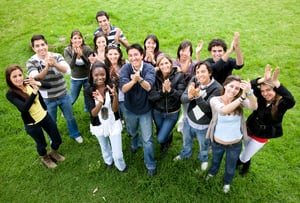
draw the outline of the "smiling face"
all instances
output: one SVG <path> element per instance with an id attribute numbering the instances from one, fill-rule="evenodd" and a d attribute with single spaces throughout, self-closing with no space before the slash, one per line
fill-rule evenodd
<path id="1" fill-rule="evenodd" d="M 23 86 L 24 78 L 24 76 L 21 70 L 17 69 L 13 71 L 12 71 L 10 75 L 10 79 L 13 85 L 20 88 L 21 87 Z"/>
<path id="2" fill-rule="evenodd" d="M 273 88 L 274 87 L 272 87 L 269 85 L 265 84 L 261 84 L 260 91 L 261 89 L 261 94 L 268 103 L 272 102 L 274 99 L 276 95 L 276 93 Z"/>
<path id="3" fill-rule="evenodd" d="M 196 70 L 196 77 L 198 81 L 201 85 L 208 85 L 210 83 L 211 79 L 210 80 L 211 74 L 208 70 L 206 65 L 205 64 L 201 64 Z"/>
<path id="4" fill-rule="evenodd" d="M 99 68 L 95 68 L 93 71 L 92 75 L 94 84 L 97 86 L 102 86 L 104 85 L 105 87 L 106 76 L 106 72 L 104 68 L 102 67 L 97 67 Z"/>
<path id="5" fill-rule="evenodd" d="M 139 70 L 140 69 L 143 58 L 143 56 L 139 51 L 139 50 L 134 48 L 129 50 L 128 51 L 128 59 L 129 61 L 135 69 L 135 70 Z"/>
<path id="6" fill-rule="evenodd" d="M 42 59 L 46 57 L 48 53 L 48 46 L 44 40 L 40 39 L 39 40 L 35 40 L 33 43 L 33 47 L 32 48 L 34 51 L 38 56 L 38 57 Z"/>
<path id="7" fill-rule="evenodd" d="M 77 48 L 82 46 L 83 42 L 83 40 L 81 36 L 79 35 L 81 34 L 75 34 L 71 39 L 72 47 Z"/>
<path id="8" fill-rule="evenodd" d="M 151 38 L 150 38 L 146 40 L 145 45 L 146 51 L 149 51 L 154 53 L 154 51 L 157 45 L 155 41 Z"/>
<path id="9" fill-rule="evenodd" d="M 97 38 L 96 43 L 97 49 L 103 51 L 105 50 L 106 44 L 107 43 L 105 37 L 103 36 L 101 36 Z"/>
<path id="10" fill-rule="evenodd" d="M 108 18 L 107 20 L 107 17 L 103 15 L 104 16 L 99 16 L 97 17 L 98 25 L 102 28 L 103 32 L 107 34 L 107 31 L 111 30 L 110 29 L 110 22 Z"/>
<path id="11" fill-rule="evenodd" d="M 118 62 L 118 61 L 120 57 L 120 52 L 119 54 L 118 50 L 114 49 L 109 49 L 106 55 L 106 56 L 110 62 L 110 63 L 114 65 L 119 63 Z"/>
<path id="12" fill-rule="evenodd" d="M 180 59 L 181 60 L 185 60 L 183 61 L 187 60 L 190 60 L 191 58 L 191 53 L 189 45 L 188 47 L 186 47 L 182 49 L 179 51 Z"/>
<path id="13" fill-rule="evenodd" d="M 172 64 L 167 58 L 163 58 L 159 63 L 158 66 L 164 77 L 167 77 L 170 73 L 172 69 Z"/>
<path id="14" fill-rule="evenodd" d="M 225 53 L 223 47 L 221 46 L 215 46 L 213 47 L 212 47 L 210 52 L 214 62 L 218 61 L 224 54 Z"/>
<path id="15" fill-rule="evenodd" d="M 232 81 L 225 85 L 224 87 L 225 91 L 224 95 L 228 98 L 233 99 L 239 94 L 241 88 L 240 87 L 240 81 L 234 80 L 232 80 Z"/>

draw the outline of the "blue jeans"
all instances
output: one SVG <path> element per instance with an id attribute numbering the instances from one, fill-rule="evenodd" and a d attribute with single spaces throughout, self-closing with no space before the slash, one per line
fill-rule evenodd
<path id="1" fill-rule="evenodd" d="M 45 103 L 46 103 L 48 112 L 53 120 L 54 120 L 56 124 L 57 112 L 57 107 L 59 106 L 66 120 L 68 129 L 70 136 L 71 137 L 75 139 L 76 138 L 80 136 L 80 132 L 79 132 L 77 124 L 74 116 L 72 110 L 72 106 L 70 97 L 67 93 L 66 95 L 61 97 L 56 100 L 54 100 L 44 99 Z"/>
<path id="2" fill-rule="evenodd" d="M 53 120 L 47 112 L 47 114 L 43 120 L 38 123 L 34 125 L 25 125 L 25 129 L 28 134 L 33 138 L 36 143 L 36 147 L 37 151 L 40 156 L 43 156 L 47 154 L 46 146 L 47 146 L 46 140 L 43 132 L 43 128 L 48 134 L 51 139 L 51 148 L 55 150 L 57 150 L 62 142 L 61 136 L 60 135 L 56 124 Z"/>
<path id="3" fill-rule="evenodd" d="M 190 126 L 187 119 L 184 120 L 183 131 L 183 148 L 180 153 L 180 157 L 183 158 L 190 158 L 192 154 L 192 151 L 193 139 L 196 135 L 199 145 L 200 149 L 200 154 L 199 152 L 198 159 L 202 162 L 208 162 L 208 149 L 210 142 L 210 140 L 206 138 L 206 136 L 207 128 L 202 130 L 196 129 Z"/>
<path id="4" fill-rule="evenodd" d="M 88 79 L 78 80 L 71 79 L 70 84 L 71 101 L 72 105 L 74 104 L 79 96 L 82 86 L 84 90 L 86 88 L 89 86 Z M 88 112 L 86 102 L 85 96 L 84 98 L 84 111 Z"/>
<path id="5" fill-rule="evenodd" d="M 242 142 L 236 143 L 238 144 L 229 145 L 225 146 L 214 142 L 212 144 L 212 162 L 209 171 L 210 174 L 215 175 L 218 173 L 223 156 L 226 151 L 225 167 L 225 171 L 223 179 L 224 184 L 231 184 L 233 178 L 235 173 L 237 160 L 238 160 L 242 147 Z"/>
<path id="6" fill-rule="evenodd" d="M 156 126 L 157 138 L 158 142 L 162 144 L 167 142 L 169 138 L 169 136 L 173 129 L 179 117 L 179 111 L 174 113 L 166 113 L 160 112 L 156 110 L 153 110 L 153 118 Z"/>
<path id="7" fill-rule="evenodd" d="M 139 137 L 138 130 L 140 126 L 142 136 L 144 152 L 144 161 L 147 169 L 155 169 L 156 167 L 156 162 L 154 156 L 154 142 L 152 124 L 152 120 L 151 109 L 149 112 L 139 115 L 133 113 L 127 110 L 126 115 L 127 120 L 126 121 L 130 131 L 129 133 L 132 137 L 132 147 L 138 147 L 138 143 Z"/>

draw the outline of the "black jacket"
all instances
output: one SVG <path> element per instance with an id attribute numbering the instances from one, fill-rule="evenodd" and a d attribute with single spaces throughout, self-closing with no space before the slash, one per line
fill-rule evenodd
<path id="1" fill-rule="evenodd" d="M 6 98 L 13 104 L 14 104 L 21 113 L 21 116 L 24 123 L 25 124 L 35 123 L 35 121 L 32 117 L 29 112 L 29 110 L 33 103 L 37 95 L 36 95 L 32 93 L 26 100 L 16 93 L 16 92 L 9 90 L 6 95 Z M 42 97 L 38 91 L 39 99 L 39 101 L 44 110 L 47 110 L 47 107 Z M 47 83 L 40 81 L 42 83 L 42 87 L 46 88 L 50 88 L 51 87 L 49 83 Z"/>
<path id="2" fill-rule="evenodd" d="M 260 88 L 258 86 L 257 79 L 251 81 L 251 85 L 254 91 L 255 96 L 257 97 L 258 107 L 247 119 L 247 129 L 248 133 L 260 138 L 274 138 L 279 137 L 283 135 L 282 123 L 283 117 L 286 111 L 291 108 L 295 105 L 295 101 L 291 93 L 281 84 L 278 88 L 274 87 L 274 91 L 278 94 L 282 96 L 278 104 L 278 110 L 274 119 L 271 114 L 271 109 L 274 104 L 267 105 L 266 101 L 261 94 Z"/>
<path id="3" fill-rule="evenodd" d="M 163 93 L 162 89 L 162 85 L 164 81 L 163 78 L 162 74 L 160 70 L 157 71 L 155 79 L 155 82 L 149 94 L 148 98 L 151 102 L 153 104 L 153 108 L 161 112 L 167 113 L 172 112 L 179 110 L 181 105 L 180 98 L 185 88 L 184 75 L 180 72 L 177 71 L 177 67 L 173 67 L 173 68 L 170 74 L 169 79 L 171 83 L 171 90 L 168 94 L 167 92 Z"/>

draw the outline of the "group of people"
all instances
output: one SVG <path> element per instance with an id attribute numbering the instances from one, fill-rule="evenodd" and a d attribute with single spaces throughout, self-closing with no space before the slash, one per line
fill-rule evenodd
<path id="1" fill-rule="evenodd" d="M 139 44 L 130 44 L 121 29 L 111 25 L 108 14 L 104 11 L 98 11 L 96 17 L 99 27 L 94 33 L 94 49 L 85 44 L 81 31 L 75 29 L 71 34 L 70 43 L 64 50 L 64 58 L 61 54 L 49 52 L 47 41 L 43 35 L 32 35 L 31 46 L 35 53 L 26 63 L 28 78 L 24 78 L 23 69 L 17 65 L 9 65 L 6 70 L 6 81 L 8 86 L 7 99 L 15 105 L 21 113 L 27 133 L 35 140 L 38 153 L 43 163 L 49 168 L 55 168 L 57 161 L 64 161 L 64 157 L 57 152 L 62 140 L 56 125 L 57 107 L 61 109 L 67 124 L 70 136 L 80 144 L 83 140 L 72 111 L 72 106 L 76 101 L 82 88 L 84 89 L 84 110 L 90 114 L 90 132 L 95 135 L 100 145 L 103 159 L 108 168 L 116 167 L 120 172 L 127 172 L 128 168 L 124 159 L 122 147 L 122 118 L 125 124 L 127 132 L 131 137 L 131 153 L 136 153 L 139 148 L 143 147 L 145 165 L 149 176 L 157 175 L 157 163 L 154 152 L 155 134 L 162 154 L 166 153 L 173 140 L 173 131 L 177 123 L 177 130 L 182 133 L 183 146 L 180 152 L 173 160 L 177 161 L 190 158 L 192 154 L 193 138 L 196 137 L 199 144 L 200 152 L 198 158 L 201 163 L 201 170 L 206 171 L 209 165 L 209 146 L 212 150 L 212 159 L 206 180 L 210 179 L 218 173 L 224 153 L 226 153 L 223 191 L 227 193 L 237 168 L 242 164 L 241 174 L 248 173 L 251 158 L 269 139 L 282 136 L 282 120 L 286 111 L 296 105 L 292 94 L 278 81 L 279 67 L 272 72 L 270 65 L 266 66 L 264 76 L 250 81 L 243 80 L 237 75 L 232 75 L 233 69 L 240 69 L 245 65 L 239 42 L 239 33 L 235 33 L 230 47 L 221 39 L 212 39 L 208 46 L 211 57 L 202 61 L 200 54 L 203 47 L 203 40 L 196 46 L 196 60 L 192 60 L 193 49 L 191 41 L 186 40 L 180 43 L 177 52 L 177 58 L 173 59 L 167 54 L 160 51 L 158 38 L 152 34 L 147 36 L 144 41 L 144 48 Z M 69 95 L 63 74 L 71 74 Z M 51 141 L 51 151 L 47 153 L 47 145 L 43 130 L 47 133 Z M 244 107 L 253 111 L 245 122 L 243 111 Z M 128 57 L 127 61 L 123 59 L 121 45 L 125 47 Z M 230 56 L 235 52 L 236 58 Z M 156 128 L 153 133 L 153 122 Z"/>

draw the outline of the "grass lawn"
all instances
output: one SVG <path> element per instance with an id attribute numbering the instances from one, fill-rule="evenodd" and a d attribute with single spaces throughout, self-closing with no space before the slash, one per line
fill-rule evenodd
<path id="1" fill-rule="evenodd" d="M 106 10 L 110 15 L 111 23 L 122 29 L 130 43 L 142 43 L 147 34 L 156 34 L 160 41 L 160 49 L 175 58 L 178 45 L 184 39 L 191 40 L 195 48 L 199 40 L 203 39 L 205 43 L 201 55 L 204 60 L 210 55 L 207 50 L 208 42 L 214 38 L 223 38 L 230 45 L 234 32 L 239 31 L 241 38 L 241 46 L 245 61 L 244 69 L 233 72 L 247 79 L 252 79 L 263 74 L 265 65 L 269 63 L 272 67 L 281 66 L 280 80 L 293 94 L 296 100 L 299 100 L 300 76 L 299 72 L 300 62 L 299 58 L 300 42 L 299 36 L 300 28 L 300 1 L 296 0 L 275 1 L 269 0 L 261 1 L 239 0 L 217 1 L 191 1 L 187 0 L 177 1 L 128 1 L 122 0 L 98 1 L 94 0 L 84 1 L 76 0 L 72 1 L 2 0 L 0 11 L 0 76 L 1 80 L 0 87 L 1 94 L 0 107 L 1 126 L 0 131 L 0 202 L 300 202 L 300 141 L 299 136 L 300 110 L 298 104 L 286 113 L 284 121 L 284 136 L 270 141 L 253 159 L 250 171 L 245 178 L 237 174 L 233 181 L 230 193 L 225 195 L 222 191 L 222 179 L 224 168 L 224 162 L 219 174 L 209 182 L 205 181 L 206 173 L 200 170 L 200 164 L 197 160 L 198 144 L 194 142 L 194 153 L 191 159 L 174 163 L 172 159 L 180 152 L 182 145 L 182 135 L 174 131 L 175 137 L 166 157 L 160 157 L 157 141 L 155 146 L 158 165 L 158 174 L 154 177 L 148 177 L 144 166 L 142 149 L 135 154 L 129 153 L 130 139 L 124 130 L 123 143 L 123 152 L 130 172 L 121 175 L 116 169 L 107 170 L 102 159 L 98 142 L 89 132 L 89 115 L 83 112 L 83 101 L 82 94 L 74 107 L 74 113 L 85 142 L 80 145 L 69 138 L 64 119 L 58 116 L 58 125 L 64 141 L 60 150 L 67 160 L 54 170 L 46 169 L 40 162 L 34 146 L 34 142 L 25 132 L 20 114 L 15 107 L 6 100 L 5 95 L 7 91 L 4 74 L 6 66 L 13 63 L 24 66 L 28 58 L 34 54 L 29 47 L 31 35 L 40 33 L 44 34 L 52 51 L 63 53 L 63 49 L 68 43 L 72 29 L 79 29 L 84 35 L 87 43 L 92 47 L 93 31 L 98 27 L 94 16 L 98 10 Z M 69 75 L 65 78 L 69 82 Z"/>

